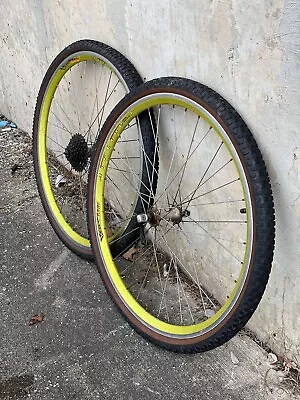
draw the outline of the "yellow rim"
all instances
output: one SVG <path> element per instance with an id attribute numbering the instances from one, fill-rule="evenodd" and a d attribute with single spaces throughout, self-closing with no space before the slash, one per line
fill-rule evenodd
<path id="1" fill-rule="evenodd" d="M 40 174 L 44 192 L 51 212 L 57 223 L 69 238 L 83 247 L 90 248 L 90 241 L 76 232 L 68 223 L 59 209 L 52 188 L 48 172 L 46 141 L 47 135 L 48 119 L 51 106 L 56 90 L 61 80 L 68 71 L 75 65 L 81 62 L 86 61 L 96 62 L 106 66 L 107 68 L 111 69 L 111 67 L 102 60 L 95 56 L 88 54 L 76 54 L 65 62 L 61 64 L 52 77 L 44 96 L 40 114 L 38 132 L 38 144 L 37 148 Z"/>
<path id="2" fill-rule="evenodd" d="M 112 283 L 127 308 L 140 320 L 151 328 L 155 330 L 171 336 L 191 336 L 205 332 L 209 330 L 230 311 L 234 300 L 240 291 L 245 279 L 245 273 L 247 265 L 247 258 L 250 250 L 249 245 L 249 240 L 252 234 L 251 228 L 248 219 L 247 226 L 247 240 L 243 263 L 239 276 L 231 293 L 224 305 L 211 317 L 205 321 L 192 325 L 180 326 L 167 323 L 155 317 L 143 308 L 127 289 L 122 279 L 119 274 L 111 253 L 109 245 L 109 239 L 106 233 L 105 211 L 104 200 L 105 179 L 111 155 L 115 145 L 124 129 L 130 122 L 134 118 L 147 109 L 158 105 L 169 104 L 183 107 L 194 112 L 209 123 L 225 144 L 235 163 L 239 176 L 241 179 L 245 199 L 247 198 L 246 191 L 240 168 L 238 166 L 237 160 L 219 128 L 196 104 L 194 105 L 183 98 L 173 97 L 161 93 L 154 98 L 150 96 L 139 101 L 130 106 L 128 111 L 124 112 L 110 131 L 102 150 L 97 165 L 93 205 L 96 217 L 95 226 L 98 243 L 101 250 L 101 255 L 105 267 Z M 251 208 L 246 200 L 246 209 L 247 215 Z"/>

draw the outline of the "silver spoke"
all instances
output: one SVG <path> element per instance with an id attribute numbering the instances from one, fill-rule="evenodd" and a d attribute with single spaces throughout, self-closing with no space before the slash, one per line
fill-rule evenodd
<path id="1" fill-rule="evenodd" d="M 65 110 L 64 106 L 62 106 L 60 104 L 56 98 L 55 96 L 55 102 L 61 110 L 69 122 L 69 126 L 70 132 L 75 132 L 73 124 L 73 122 L 70 118 Z M 62 105 L 64 104 L 61 93 L 61 88 L 59 84 L 57 89 L 60 99 Z M 70 125 L 71 123 L 72 127 Z"/>
<path id="2" fill-rule="evenodd" d="M 199 122 L 200 116 L 198 116 L 197 119 L 193 132 L 189 147 L 187 155 L 187 161 L 189 158 L 193 142 L 195 138 L 195 136 Z M 175 194 L 174 203 L 177 197 L 177 194 L 179 194 L 180 187 L 182 183 L 183 177 L 186 170 L 187 163 L 185 163 L 180 179 L 178 186 L 177 192 Z"/>
<path id="3" fill-rule="evenodd" d="M 223 188 L 240 180 L 240 178 L 237 178 L 235 179 L 217 187 L 211 190 L 201 194 L 193 198 L 192 200 L 195 200 L 201 197 L 206 196 L 206 195 L 211 193 L 215 191 Z M 181 205 L 188 204 L 189 204 L 190 200 L 190 199 L 187 200 L 182 202 Z"/>
<path id="4" fill-rule="evenodd" d="M 232 252 L 225 246 L 214 236 L 209 233 L 208 230 L 203 227 L 199 222 L 194 220 L 191 217 L 191 222 L 193 222 L 197 224 L 197 226 L 198 226 L 204 231 L 216 242 L 224 249 L 230 254 L 240 263 L 241 263 L 241 260 Z"/>
<path id="5" fill-rule="evenodd" d="M 210 168 L 217 156 L 217 155 L 221 148 L 223 144 L 223 142 L 221 142 L 208 165 L 203 174 L 199 182 L 193 192 L 191 193 L 187 196 L 185 197 L 188 198 L 191 194 L 191 198 L 189 200 L 187 205 L 186 206 L 187 209 L 189 205 L 193 199 L 197 191 L 200 187 L 203 180 Z"/>
<path id="6" fill-rule="evenodd" d="M 75 106 L 76 110 L 75 113 L 77 117 L 78 123 L 78 132 L 82 131 L 81 130 L 81 121 L 80 116 L 78 110 L 77 96 L 75 90 L 73 83 L 73 80 L 70 78 L 69 84 L 73 92 L 73 100 L 75 100 Z M 71 76 L 73 73 L 72 66 L 69 71 Z M 72 85 L 71 83 L 72 81 Z"/>
<path id="7" fill-rule="evenodd" d="M 103 105 L 97 114 L 93 121 L 89 127 L 88 131 L 84 134 L 84 137 L 88 134 L 91 128 L 95 123 L 97 120 L 98 122 L 98 134 L 102 125 L 102 121 L 104 113 L 105 107 L 108 101 L 111 97 L 114 92 L 114 91 L 120 82 L 118 79 L 118 81 L 111 91 L 109 95 L 108 94 L 109 87 L 111 78 L 111 74 L 110 77 L 107 88 L 105 96 L 104 104 Z M 100 113 L 101 114 L 100 121 L 99 119 Z"/>
<path id="8" fill-rule="evenodd" d="M 157 198 L 156 201 L 158 202 L 160 199 L 164 194 L 164 193 L 171 185 L 175 180 L 176 178 L 185 167 L 187 163 L 195 153 L 198 148 L 207 136 L 211 129 L 212 129 L 210 126 L 209 128 L 205 134 L 198 143 L 187 159 L 179 169 L 175 175 L 169 183 L 162 192 L 161 194 L 157 194 Z"/>
<path id="9" fill-rule="evenodd" d="M 175 115 L 173 116 L 174 120 L 174 127 L 175 141 L 176 145 L 175 145 L 168 171 L 166 181 L 165 186 L 163 190 L 164 191 L 166 190 L 169 177 L 173 164 L 178 144 L 178 140 L 179 140 L 177 137 L 175 123 Z M 180 137 L 182 132 L 185 118 L 186 114 L 186 110 L 185 110 L 183 115 L 182 124 L 181 122 Z M 175 107 L 172 109 L 175 110 Z M 175 114 L 175 111 L 174 112 Z"/>
<path id="10" fill-rule="evenodd" d="M 211 304 L 214 306 L 214 304 L 211 300 L 210 298 L 203 290 L 201 286 L 195 263 L 194 254 L 193 256 L 193 268 L 196 279 L 196 283 L 199 290 L 199 292 L 201 300 L 204 310 L 205 310 L 205 304 L 203 298 L 203 294 L 204 294 Z M 184 230 L 181 229 L 177 231 L 179 232 L 179 233 L 184 235 L 186 240 L 188 241 L 191 246 L 191 248 L 193 248 L 193 244 L 184 231 Z M 166 223 L 171 226 L 171 229 L 175 229 L 175 227 L 170 224 L 169 221 L 165 220 Z"/>
<path id="11" fill-rule="evenodd" d="M 57 125 L 48 121 L 49 124 L 55 126 L 57 128 L 67 132 L 72 136 L 73 136 L 73 133 L 69 130 L 67 128 L 57 116 L 53 111 L 54 110 L 50 110 L 50 113 L 53 114 L 56 119 L 61 125 L 61 127 L 60 127 Z"/>
<path id="12" fill-rule="evenodd" d="M 47 137 L 47 141 L 49 139 L 50 140 L 63 149 L 65 148 L 56 141 L 50 137 Z"/>
<path id="13" fill-rule="evenodd" d="M 83 191 L 81 179 L 81 175 L 79 174 L 78 176 L 80 191 L 81 198 L 82 208 L 83 213 L 86 214 L 85 209 L 85 196 L 83 195 Z"/>
<path id="14" fill-rule="evenodd" d="M 158 273 L 159 280 L 161 288 L 161 293 L 163 293 L 163 284 L 162 282 L 160 270 L 158 261 L 156 247 L 157 243 L 156 242 L 156 238 L 157 230 L 155 229 L 154 237 L 154 241 L 152 243 L 154 252 L 154 256 Z M 166 301 L 164 301 L 165 309 L 168 320 L 169 320 L 167 304 Z M 157 314 L 157 318 L 158 316 L 160 314 Z"/>

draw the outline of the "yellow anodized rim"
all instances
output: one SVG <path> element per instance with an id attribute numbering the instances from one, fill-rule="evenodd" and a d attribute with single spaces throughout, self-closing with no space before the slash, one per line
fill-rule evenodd
<path id="1" fill-rule="evenodd" d="M 76 232 L 68 223 L 59 209 L 54 195 L 48 173 L 47 155 L 46 146 L 48 119 L 51 106 L 56 90 L 61 80 L 68 71 L 75 65 L 84 61 L 90 61 L 99 63 L 106 66 L 110 69 L 112 68 L 102 60 L 97 57 L 90 54 L 83 53 L 83 54 L 78 53 L 72 56 L 57 68 L 50 81 L 46 90 L 41 108 L 38 131 L 38 155 L 40 175 L 46 199 L 53 215 L 57 223 L 62 229 L 68 237 L 81 246 L 90 248 L 90 241 Z"/>
<path id="2" fill-rule="evenodd" d="M 252 218 L 252 210 L 250 206 L 250 196 L 245 175 L 244 175 L 240 160 L 229 141 L 227 135 L 218 123 L 213 117 L 208 114 L 206 110 L 194 102 L 182 96 L 163 93 L 155 95 L 151 95 L 135 102 L 119 117 L 109 132 L 98 159 L 95 176 L 93 204 L 95 227 L 98 246 L 101 250 L 101 255 L 104 266 L 115 289 L 125 305 L 136 317 L 150 328 L 158 332 L 171 337 L 193 337 L 203 334 L 212 329 L 222 321 L 228 314 L 232 308 L 240 294 L 244 285 L 249 267 L 251 255 L 253 237 Z M 231 293 L 222 307 L 213 316 L 202 322 L 192 325 L 180 326 L 167 323 L 157 318 L 145 310 L 131 294 L 127 289 L 122 279 L 119 274 L 111 253 L 109 245 L 110 241 L 106 233 L 104 190 L 105 190 L 105 180 L 109 162 L 115 145 L 124 129 L 130 122 L 134 118 L 146 109 L 163 104 L 167 104 L 179 106 L 191 110 L 207 121 L 221 138 L 226 146 L 234 161 L 242 184 L 246 206 L 247 217 L 247 240 L 243 263 L 241 269 L 239 276 Z"/>

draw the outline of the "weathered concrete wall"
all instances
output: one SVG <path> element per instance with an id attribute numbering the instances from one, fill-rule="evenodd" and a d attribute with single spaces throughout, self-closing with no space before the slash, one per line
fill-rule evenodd
<path id="1" fill-rule="evenodd" d="M 259 308 L 249 325 L 260 337 L 276 350 L 300 361 L 300 216 L 300 73 L 300 3 L 296 0 L 189 0 L 153 0 L 149 2 L 138 0 L 101 0 L 76 2 L 69 0 L 16 0 L 7 5 L 6 1 L 0 0 L 0 9 L 4 14 L 0 34 L 0 111 L 17 122 L 21 128 L 30 132 L 35 101 L 40 83 L 50 61 L 65 46 L 76 39 L 91 38 L 108 43 L 128 57 L 147 80 L 157 76 L 178 75 L 198 80 L 218 91 L 237 108 L 253 132 L 263 153 L 270 175 L 274 192 L 277 225 L 275 258 L 268 288 Z"/>

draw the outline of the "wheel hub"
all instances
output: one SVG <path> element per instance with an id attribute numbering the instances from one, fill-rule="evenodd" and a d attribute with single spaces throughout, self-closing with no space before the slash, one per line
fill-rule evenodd
<path id="1" fill-rule="evenodd" d="M 137 215 L 137 222 L 140 224 L 144 224 L 148 223 L 155 227 L 159 225 L 162 218 L 159 211 L 157 207 L 153 207 L 147 214 L 141 214 Z M 184 210 L 183 211 L 182 206 L 175 206 L 177 207 L 170 208 L 166 215 L 163 218 L 164 219 L 173 223 L 173 225 L 177 224 L 178 225 L 182 222 L 182 218 L 190 216 L 190 211 L 188 210 Z"/>
<path id="2" fill-rule="evenodd" d="M 73 169 L 78 172 L 82 172 L 87 165 L 89 155 L 89 151 L 87 143 L 84 137 L 80 134 L 74 134 L 70 140 L 66 148 L 64 153 L 67 159 L 70 163 Z"/>
<path id="3" fill-rule="evenodd" d="M 182 206 L 176 206 L 178 207 L 174 207 L 169 210 L 167 215 L 165 219 L 166 219 L 172 222 L 174 224 L 172 225 L 178 224 L 178 225 L 182 222 L 182 218 L 184 217 L 188 217 L 190 215 L 190 211 L 182 209 Z"/>

